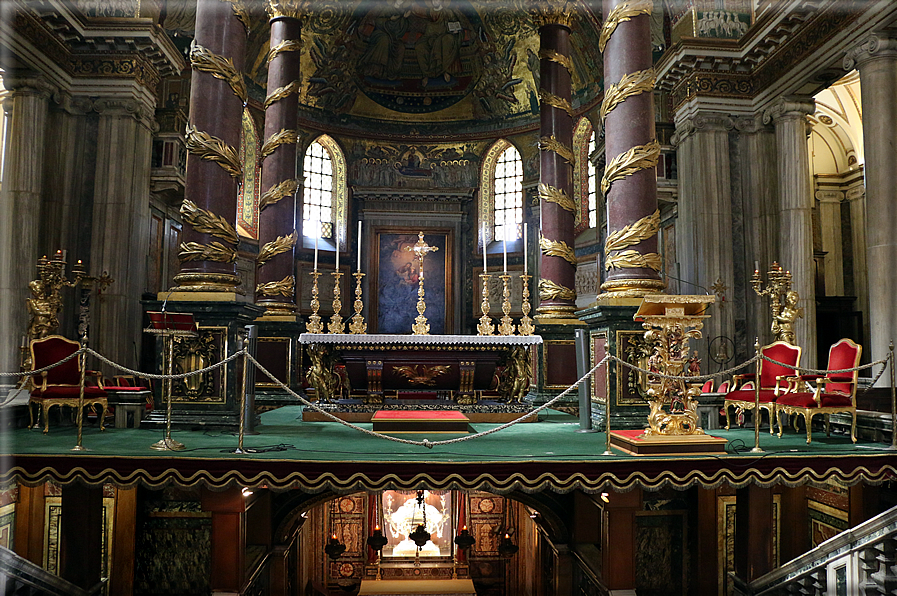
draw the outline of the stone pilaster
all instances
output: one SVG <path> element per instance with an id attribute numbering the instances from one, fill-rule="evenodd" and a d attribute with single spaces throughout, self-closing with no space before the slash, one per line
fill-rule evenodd
<path id="1" fill-rule="evenodd" d="M 677 252 L 680 264 L 680 292 L 684 294 L 715 294 L 718 289 L 729 302 L 720 299 L 708 312 L 712 317 L 705 322 L 703 333 L 705 341 L 695 343 L 707 370 L 710 364 L 705 348 L 713 338 L 722 335 L 734 340 L 734 304 L 730 301 L 735 284 L 733 257 L 733 220 L 730 173 L 729 131 L 734 127 L 731 118 L 723 114 L 706 112 L 677 122 L 674 142 L 678 145 L 679 181 L 678 221 Z"/>
<path id="2" fill-rule="evenodd" d="M 815 106 L 811 98 L 783 98 L 777 100 L 764 112 L 763 119 L 765 124 L 773 123 L 776 131 L 777 157 L 778 170 L 780 251 L 778 262 L 792 274 L 792 290 L 798 291 L 800 298 L 799 307 L 803 308 L 803 317 L 796 320 L 794 326 L 796 343 L 803 348 L 802 365 L 812 367 L 816 365 L 815 265 L 813 258 L 813 232 L 812 219 L 813 197 L 809 165 L 809 152 L 807 142 L 808 125 L 806 116 L 815 112 Z"/>
<path id="3" fill-rule="evenodd" d="M 7 144 L 0 204 L 0 302 L 3 306 L 0 310 L 0 372 L 16 371 L 19 367 L 19 345 L 28 325 L 28 319 L 25 302 L 28 297 L 28 282 L 36 276 L 39 242 L 45 139 L 49 100 L 54 90 L 43 78 L 16 79 L 6 76 L 4 83 L 11 93 L 4 101 L 3 108 L 8 116 Z"/>
<path id="4" fill-rule="evenodd" d="M 862 87 L 863 136 L 865 160 L 866 212 L 873 216 L 866 221 L 866 261 L 868 268 L 870 339 L 871 345 L 867 351 L 873 361 L 888 356 L 888 345 L 897 335 L 897 277 L 894 273 L 897 262 L 897 197 L 897 189 L 892 178 L 897 168 L 897 148 L 893 143 L 894 132 L 897 128 L 897 103 L 893 100 L 897 89 L 897 39 L 877 34 L 869 37 L 858 47 L 847 53 L 844 65 L 846 69 L 858 68 Z"/>
<path id="5" fill-rule="evenodd" d="M 848 189 L 845 194 L 845 199 L 849 204 L 849 209 L 851 226 L 852 252 L 850 256 L 852 260 L 854 292 L 857 298 L 856 309 L 862 312 L 863 322 L 863 338 L 870 338 L 870 310 L 869 297 L 870 289 L 868 281 L 866 238 L 866 210 L 865 187 L 859 180 L 856 185 Z M 863 359 L 870 358 L 868 350 Z"/>
<path id="6" fill-rule="evenodd" d="M 815 197 L 818 202 L 818 210 L 820 222 L 822 249 L 825 253 L 824 264 L 825 296 L 844 296 L 843 259 L 842 252 L 843 244 L 841 230 L 841 210 L 840 206 L 844 193 L 838 191 L 826 190 L 824 191 L 816 191 Z"/>

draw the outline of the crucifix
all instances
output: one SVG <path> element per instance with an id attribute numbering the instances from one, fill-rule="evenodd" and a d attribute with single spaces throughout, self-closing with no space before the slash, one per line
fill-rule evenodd
<path id="1" fill-rule="evenodd" d="M 424 234 L 421 230 L 419 233 L 419 240 L 412 246 L 403 248 L 404 250 L 413 252 L 419 261 L 419 283 L 417 309 L 419 314 L 415 319 L 412 329 L 414 335 L 427 335 L 430 327 L 424 314 L 426 307 L 424 299 L 424 269 L 423 264 L 425 255 L 431 252 L 437 251 L 438 247 L 428 245 L 424 239 Z"/>

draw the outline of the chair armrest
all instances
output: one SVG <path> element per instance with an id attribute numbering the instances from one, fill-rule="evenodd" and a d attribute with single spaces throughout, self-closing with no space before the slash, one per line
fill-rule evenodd
<path id="1" fill-rule="evenodd" d="M 756 373 L 744 373 L 742 374 L 733 375 L 732 382 L 730 386 L 729 391 L 733 391 L 739 388 L 743 381 L 750 380 L 754 379 Z"/>
<path id="2" fill-rule="evenodd" d="M 85 378 L 91 377 L 96 379 L 97 386 L 103 389 L 104 387 L 103 378 L 103 374 L 101 371 L 93 370 L 85 370 Z"/>
<path id="3" fill-rule="evenodd" d="M 774 390 L 774 394 L 776 397 L 797 390 L 797 384 L 793 375 L 778 375 L 776 378 L 776 384 Z M 782 385 L 784 383 L 784 388 Z"/>
<path id="4" fill-rule="evenodd" d="M 854 383 L 854 376 L 851 374 L 839 374 L 827 377 L 829 382 L 848 383 Z"/>
<path id="5" fill-rule="evenodd" d="M 813 374 L 808 374 L 806 375 L 801 375 L 800 374 L 799 379 L 805 381 L 810 381 L 825 377 L 825 375 Z"/>

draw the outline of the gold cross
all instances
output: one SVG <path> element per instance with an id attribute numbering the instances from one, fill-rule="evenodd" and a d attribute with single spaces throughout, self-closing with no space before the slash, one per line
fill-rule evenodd
<path id="1" fill-rule="evenodd" d="M 434 252 L 440 249 L 437 247 L 428 245 L 425 241 L 423 232 L 419 232 L 419 240 L 411 247 L 405 247 L 405 250 L 414 252 L 417 258 L 422 262 L 424 256 L 430 252 Z"/>

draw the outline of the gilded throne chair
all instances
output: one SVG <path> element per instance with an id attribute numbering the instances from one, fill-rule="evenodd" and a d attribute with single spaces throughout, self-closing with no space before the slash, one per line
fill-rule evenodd
<path id="1" fill-rule="evenodd" d="M 730 429 L 730 407 L 735 407 L 737 415 L 754 408 L 756 399 L 755 383 L 759 383 L 759 409 L 767 411 L 770 427 L 770 434 L 774 434 L 774 423 L 777 399 L 789 388 L 788 379 L 795 376 L 803 348 L 782 341 L 778 341 L 761 348 L 761 354 L 781 364 L 777 364 L 761 359 L 760 366 L 759 379 L 752 373 L 733 375 L 732 390 L 727 393 L 724 402 L 726 418 L 726 430 Z M 759 411 L 754 415 L 761 416 Z"/>

